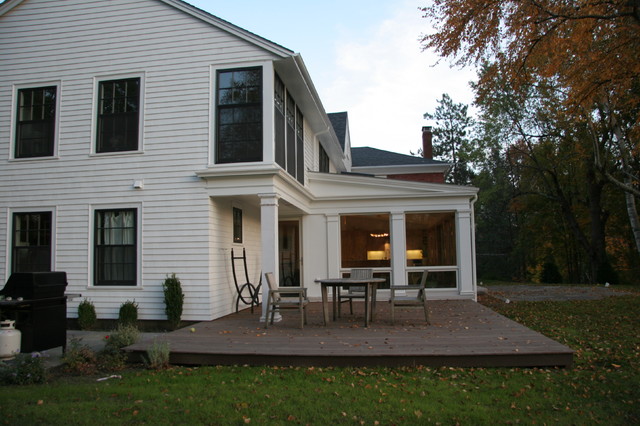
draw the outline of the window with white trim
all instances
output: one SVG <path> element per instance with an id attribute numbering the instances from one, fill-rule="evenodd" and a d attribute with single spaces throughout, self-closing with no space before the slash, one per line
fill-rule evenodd
<path id="1" fill-rule="evenodd" d="M 116 209 L 95 210 L 94 227 L 94 286 L 135 286 L 137 279 L 137 209 L 132 208 Z"/>
<path id="2" fill-rule="evenodd" d="M 12 257 L 11 272 L 44 272 L 51 271 L 52 229 L 52 211 L 45 211 L 43 212 L 19 212 L 13 214 L 13 220 Z"/>
<path id="3" fill-rule="evenodd" d="M 14 158 L 29 158 L 54 156 L 54 151 L 56 126 L 57 86 L 48 86 L 33 88 L 22 88 L 17 91 L 17 105 Z"/>
<path id="4" fill-rule="evenodd" d="M 120 152 L 125 151 L 135 151 L 139 149 L 139 135 L 141 78 L 130 78 L 126 79 L 99 81 L 98 86 L 98 97 L 97 116 L 96 153 Z"/>

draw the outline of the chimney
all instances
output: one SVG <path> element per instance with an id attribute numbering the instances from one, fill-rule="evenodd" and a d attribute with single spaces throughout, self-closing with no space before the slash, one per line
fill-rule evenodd
<path id="1" fill-rule="evenodd" d="M 432 126 L 423 126 L 422 129 L 422 143 L 423 145 L 422 150 L 422 154 L 425 159 L 432 159 L 433 157 L 432 136 L 433 138 L 432 131 Z"/>

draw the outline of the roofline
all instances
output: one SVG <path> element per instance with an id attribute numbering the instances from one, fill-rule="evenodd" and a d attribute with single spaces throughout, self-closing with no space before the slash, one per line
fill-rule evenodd
<path id="1" fill-rule="evenodd" d="M 360 173 L 364 173 L 376 175 L 404 174 L 423 173 L 446 173 L 452 166 L 446 162 L 441 164 L 423 164 L 401 165 L 368 166 L 352 166 L 352 170 Z"/>

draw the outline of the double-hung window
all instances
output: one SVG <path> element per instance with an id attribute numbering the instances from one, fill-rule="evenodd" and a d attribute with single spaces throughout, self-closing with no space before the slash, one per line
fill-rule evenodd
<path id="1" fill-rule="evenodd" d="M 109 210 L 95 210 L 94 258 L 94 285 L 99 286 L 135 286 L 137 273 L 137 209 L 113 209 Z"/>
<path id="2" fill-rule="evenodd" d="M 300 183 L 304 184 L 304 118 L 302 113 L 291 94 L 286 88 L 280 77 L 276 73 L 274 83 L 274 103 L 275 111 L 274 118 L 276 162 L 292 176 L 296 178 Z"/>
<path id="3" fill-rule="evenodd" d="M 12 263 L 11 272 L 45 272 L 51 270 L 52 223 L 52 212 L 42 212 L 13 213 Z"/>
<path id="4" fill-rule="evenodd" d="M 54 155 L 57 96 L 57 86 L 19 89 L 17 93 L 17 111 L 15 149 L 14 158 L 22 158 L 45 157 Z"/>
<path id="5" fill-rule="evenodd" d="M 216 163 L 255 162 L 262 161 L 263 155 L 262 94 L 262 68 L 249 68 L 247 69 L 219 70 L 217 74 L 216 113 L 217 130 L 216 135 Z"/>
<path id="6" fill-rule="evenodd" d="M 100 81 L 98 85 L 98 101 L 96 147 L 96 153 L 135 151 L 139 149 L 140 94 L 140 78 L 129 78 L 116 80 Z"/>

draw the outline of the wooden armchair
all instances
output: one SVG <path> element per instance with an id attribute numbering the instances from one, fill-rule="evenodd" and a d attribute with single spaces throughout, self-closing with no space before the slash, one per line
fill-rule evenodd
<path id="1" fill-rule="evenodd" d="M 268 328 L 269 322 L 274 323 L 275 310 L 294 309 L 300 311 L 301 328 L 304 328 L 304 325 L 307 321 L 306 307 L 309 302 L 307 295 L 307 289 L 303 287 L 281 287 L 276 284 L 273 274 L 270 272 L 265 274 L 269 289 L 265 319 L 265 328 Z"/>
<path id="2" fill-rule="evenodd" d="M 391 286 L 390 289 L 391 318 L 391 322 L 394 323 L 395 319 L 395 307 L 400 306 L 408 306 L 421 307 L 424 309 L 425 319 L 428 325 L 429 323 L 429 314 L 425 289 L 428 271 L 423 271 L 419 285 L 411 285 Z"/>
<path id="3" fill-rule="evenodd" d="M 353 299 L 365 299 L 365 286 L 349 286 L 346 293 L 340 292 L 338 294 L 338 315 L 341 316 L 341 304 L 345 302 L 349 302 L 350 310 L 350 314 L 353 314 Z M 369 268 L 352 268 L 350 274 L 350 278 L 366 279 L 373 278 L 373 270 Z"/>

